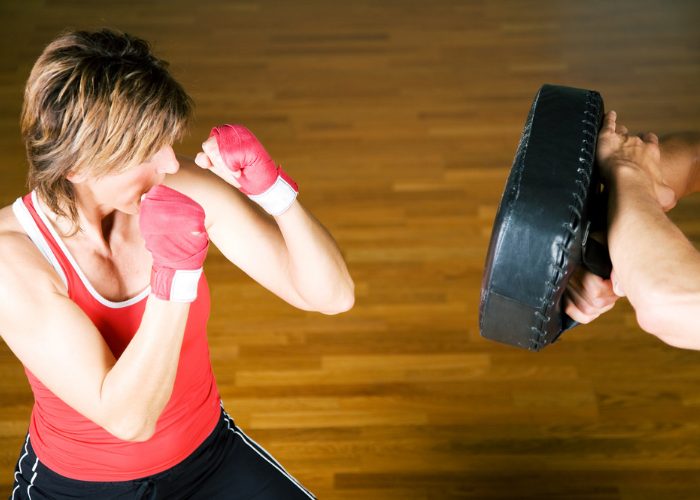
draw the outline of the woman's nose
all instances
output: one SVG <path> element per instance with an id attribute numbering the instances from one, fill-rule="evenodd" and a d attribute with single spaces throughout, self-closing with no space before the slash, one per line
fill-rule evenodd
<path id="1" fill-rule="evenodd" d="M 158 173 L 167 174 L 172 174 L 176 173 L 179 169 L 179 163 L 171 146 L 165 146 L 161 151 L 161 158 L 159 158 L 158 167 L 157 166 Z"/>

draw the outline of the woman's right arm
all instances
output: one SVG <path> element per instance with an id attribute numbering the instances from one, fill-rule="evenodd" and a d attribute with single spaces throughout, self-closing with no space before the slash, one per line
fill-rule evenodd
<path id="1" fill-rule="evenodd" d="M 118 360 L 114 357 L 99 331 L 79 307 L 67 297 L 65 288 L 56 278 L 56 274 L 26 236 L 16 233 L 5 233 L 0 236 L 0 246 L 4 257 L 0 261 L 0 333 L 7 344 L 23 364 L 50 390 L 71 407 L 120 439 L 131 441 L 144 441 L 153 434 L 156 422 L 171 395 L 178 364 L 181 345 L 189 309 L 189 303 L 172 302 L 149 297 L 141 323 L 132 340 Z"/>

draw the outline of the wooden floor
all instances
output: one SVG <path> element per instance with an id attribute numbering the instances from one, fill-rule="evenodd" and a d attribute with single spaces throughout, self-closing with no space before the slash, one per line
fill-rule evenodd
<path id="1" fill-rule="evenodd" d="M 209 329 L 213 364 L 223 399 L 235 420 L 321 498 L 330 499 L 689 499 L 700 499 L 700 353 L 669 348 L 637 328 L 629 304 L 623 303 L 592 325 L 580 327 L 540 354 L 528 353 L 480 339 L 477 322 L 480 281 L 491 224 L 531 99 L 543 82 L 597 89 L 631 130 L 665 132 L 700 128 L 700 4 L 694 0 L 577 1 L 311 0 L 302 2 L 202 0 L 95 2 L 76 0 L 0 1 L 0 202 L 7 205 L 24 192 L 25 162 L 17 125 L 23 86 L 33 62 L 45 44 L 63 28 L 117 27 L 150 40 L 197 102 L 197 122 L 178 152 L 194 155 L 213 124 L 236 121 L 248 125 L 301 185 L 301 200 L 330 229 L 342 247 L 358 290 L 354 310 L 334 318 L 297 311 L 269 294 L 212 251 L 206 265 L 213 292 L 213 313 Z M 19 363 L 3 344 L 0 348 L 0 487 L 8 492 L 33 400 Z M 700 198 L 682 201 L 672 216 L 696 244 L 700 243 Z"/>

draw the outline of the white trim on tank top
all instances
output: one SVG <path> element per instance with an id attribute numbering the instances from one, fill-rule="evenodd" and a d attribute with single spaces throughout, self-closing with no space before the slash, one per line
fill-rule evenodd
<path id="1" fill-rule="evenodd" d="M 56 271 L 67 289 L 68 283 L 65 274 L 60 264 L 51 250 L 49 245 L 44 236 L 41 232 L 21 198 L 18 198 L 12 205 L 13 212 L 18 221 L 31 240 Z"/>
<path id="2" fill-rule="evenodd" d="M 35 210 L 44 224 L 47 228 L 83 284 L 88 291 L 98 302 L 107 307 L 116 309 L 130 306 L 142 300 L 149 295 L 151 289 L 150 285 L 137 295 L 124 301 L 117 302 L 111 301 L 99 294 L 89 281 L 76 261 L 47 217 L 44 213 L 40 205 L 35 191 L 31 191 L 31 195 Z M 55 257 L 49 248 L 51 256 Z M 36 223 L 32 218 L 32 223 Z"/>

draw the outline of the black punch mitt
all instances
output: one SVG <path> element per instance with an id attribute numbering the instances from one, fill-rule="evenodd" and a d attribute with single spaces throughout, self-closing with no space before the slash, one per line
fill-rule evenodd
<path id="1" fill-rule="evenodd" d="M 596 143 L 604 112 L 602 98 L 597 91 L 545 84 L 538 92 L 531 107 L 496 216 L 490 241 L 482 284 L 479 319 L 482 337 L 530 350 L 538 351 L 555 341 L 562 332 L 576 325 L 562 310 L 562 296 L 573 271 L 582 265 L 604 278 L 609 278 L 611 267 L 607 247 L 588 237 L 592 231 L 605 231 L 607 197 L 599 180 L 595 166 Z"/>

